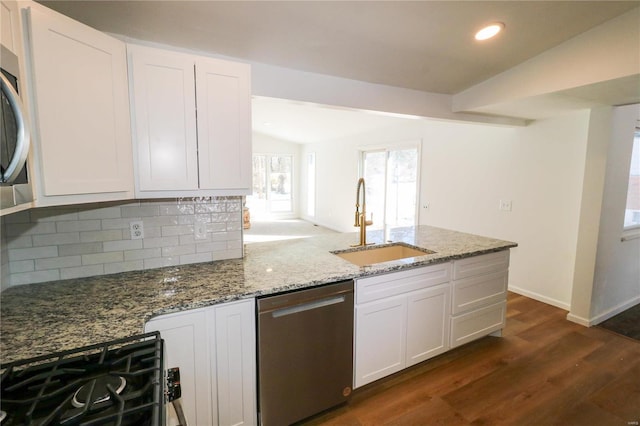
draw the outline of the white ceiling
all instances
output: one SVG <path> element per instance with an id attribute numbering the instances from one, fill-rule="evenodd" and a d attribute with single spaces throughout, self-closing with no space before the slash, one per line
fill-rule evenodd
<path id="1" fill-rule="evenodd" d="M 443 94 L 455 94 L 527 60 L 639 5 L 640 1 L 228 1 L 89 0 L 59 1 L 40 0 L 44 5 L 100 30 L 143 40 L 262 63 L 358 80 Z M 306 104 L 256 98 L 254 102 L 254 130 L 287 140 L 306 142 L 338 137 L 387 125 L 398 119 Z M 475 41 L 472 34 L 483 25 L 494 21 L 504 22 L 507 28 L 496 39 L 481 43 Z"/>
<path id="2" fill-rule="evenodd" d="M 612 18 L 640 5 L 639 1 L 163 1 L 112 1 L 88 0 L 60 1 L 40 0 L 47 6 L 100 30 L 145 40 L 301 70 L 436 93 L 454 94 L 485 80 Z M 506 23 L 505 31 L 496 39 L 482 43 L 474 41 L 473 35 L 482 25 L 494 21 Z"/>

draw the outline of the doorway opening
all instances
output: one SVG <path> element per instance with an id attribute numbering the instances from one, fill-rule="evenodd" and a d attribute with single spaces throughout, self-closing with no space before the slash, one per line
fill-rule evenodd
<path id="1" fill-rule="evenodd" d="M 247 197 L 247 206 L 250 210 L 252 218 L 259 220 L 266 220 L 288 218 L 292 216 L 294 210 L 292 185 L 293 173 L 293 156 L 280 154 L 253 154 L 253 194 Z"/>

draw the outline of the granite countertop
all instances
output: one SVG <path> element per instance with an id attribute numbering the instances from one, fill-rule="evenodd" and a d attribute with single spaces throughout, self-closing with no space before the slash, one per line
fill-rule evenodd
<path id="1" fill-rule="evenodd" d="M 323 235 L 309 238 L 250 244 L 246 245 L 244 258 L 93 277 L 11 287 L 1 293 L 0 310 L 0 364 L 143 333 L 144 323 L 154 316 L 213 305 L 219 303 L 309 287 L 347 279 L 447 261 L 517 247 L 516 243 L 426 226 L 395 229 L 386 235 L 381 231 L 368 231 L 368 242 L 383 243 L 390 241 L 405 243 L 436 252 L 406 261 L 393 261 L 370 266 L 358 267 L 334 255 L 331 251 L 345 250 L 358 241 L 358 233 Z"/>

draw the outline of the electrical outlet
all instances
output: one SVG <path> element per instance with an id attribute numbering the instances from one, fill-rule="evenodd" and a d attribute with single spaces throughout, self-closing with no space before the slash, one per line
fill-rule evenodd
<path id="1" fill-rule="evenodd" d="M 143 222 L 141 221 L 133 221 L 131 222 L 130 223 L 130 232 L 131 238 L 132 240 L 137 239 L 143 239 L 144 237 L 144 233 Z"/>
<path id="2" fill-rule="evenodd" d="M 512 211 L 512 201 L 510 200 L 500 200 L 499 205 L 499 210 L 504 211 Z"/>

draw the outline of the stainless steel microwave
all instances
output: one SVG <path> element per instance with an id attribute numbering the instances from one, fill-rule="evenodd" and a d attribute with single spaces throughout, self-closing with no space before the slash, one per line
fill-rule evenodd
<path id="1" fill-rule="evenodd" d="M 27 114 L 20 97 L 21 84 L 18 57 L 4 46 L 0 44 L 0 69 L 1 90 L 0 107 L 1 111 L 0 118 L 0 211 L 15 206 L 31 202 L 33 198 L 32 188 L 29 182 L 27 160 L 30 144 L 30 135 Z"/>

